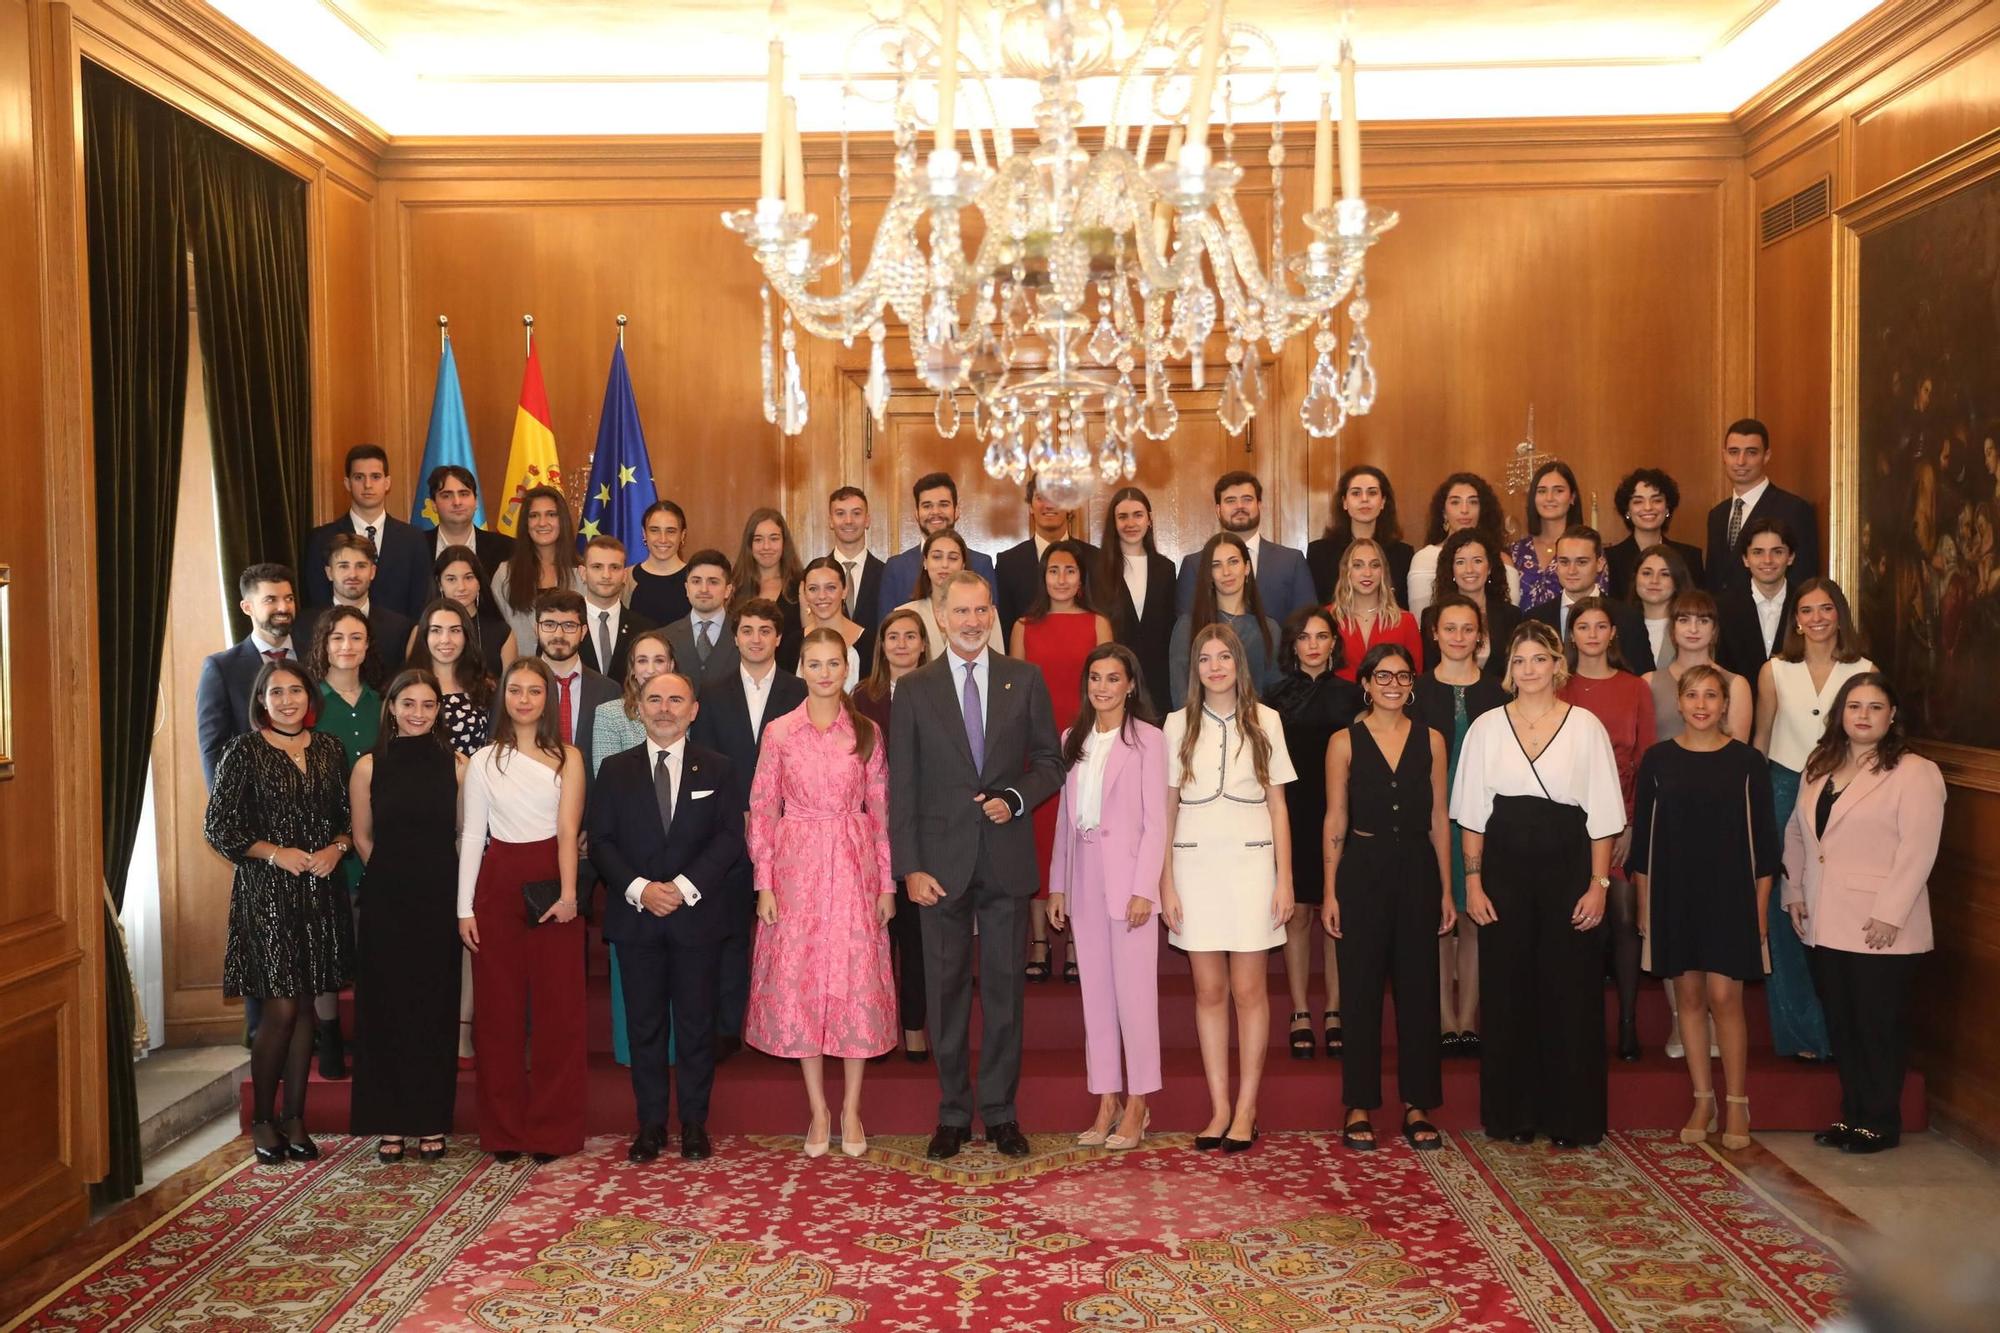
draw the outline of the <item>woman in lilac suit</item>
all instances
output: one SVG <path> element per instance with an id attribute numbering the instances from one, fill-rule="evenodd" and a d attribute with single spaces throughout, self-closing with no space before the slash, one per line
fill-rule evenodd
<path id="1" fill-rule="evenodd" d="M 1941 838 L 1947 787 L 1936 763 L 1909 750 L 1895 695 L 1884 675 L 1870 670 L 1844 682 L 1829 712 L 1823 737 L 1806 762 L 1800 792 L 1785 834 L 1783 905 L 1803 943 L 1824 1012 L 1842 1092 L 1841 1119 L 1814 1136 L 1817 1143 L 1852 1153 L 1873 1153 L 1898 1146 L 1907 1041 L 1903 1012 L 1920 956 L 1935 947 L 1927 886 Z"/>
<path id="2" fill-rule="evenodd" d="M 1149 1117 L 1144 1099 L 1162 1086 L 1158 1014 L 1158 894 L 1167 848 L 1165 751 L 1134 652 L 1120 643 L 1098 645 L 1084 660 L 1081 707 L 1063 742 L 1067 775 L 1062 789 L 1050 866 L 1048 916 L 1057 929 L 1074 922 L 1074 943 L 1085 1012 L 1087 1087 L 1101 1098 L 1093 1126 L 1078 1136 L 1079 1144 L 1124 1150 L 1141 1143 Z"/>

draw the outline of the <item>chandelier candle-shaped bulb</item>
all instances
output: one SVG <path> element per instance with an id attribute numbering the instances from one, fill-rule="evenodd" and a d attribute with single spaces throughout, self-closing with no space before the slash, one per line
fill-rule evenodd
<path id="1" fill-rule="evenodd" d="M 1205 145 L 1218 66 L 1224 41 L 1225 0 L 1209 0 L 1203 43 L 1188 106 L 1187 143 Z"/>
<path id="2" fill-rule="evenodd" d="M 767 82 L 767 112 L 761 148 L 761 199 L 775 199 L 781 197 L 785 130 L 785 98 L 783 84 L 783 47 L 781 38 L 774 33 L 769 43 Z"/>
<path id="3" fill-rule="evenodd" d="M 805 210 L 802 141 L 798 121 L 798 110 L 796 98 L 787 96 L 784 100 L 784 195 L 787 214 L 802 214 Z"/>
<path id="4" fill-rule="evenodd" d="M 1333 70 L 1329 64 L 1321 67 L 1321 94 L 1315 141 L 1313 207 L 1315 211 L 1331 210 L 1333 203 L 1333 144 L 1332 99 Z"/>
<path id="5" fill-rule="evenodd" d="M 1356 88 L 1356 68 L 1351 39 L 1343 34 L 1340 57 L 1341 111 L 1339 138 L 1342 199 L 1358 201 L 1361 197 L 1361 160 Z"/>
<path id="6" fill-rule="evenodd" d="M 958 0 L 943 0 L 940 27 L 940 61 L 937 85 L 938 108 L 933 148 L 939 151 L 949 151 L 955 148 L 955 106 L 956 102 L 959 22 Z"/>

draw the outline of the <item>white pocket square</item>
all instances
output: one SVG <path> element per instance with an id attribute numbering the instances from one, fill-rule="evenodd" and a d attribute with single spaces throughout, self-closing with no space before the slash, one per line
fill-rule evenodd
<path id="1" fill-rule="evenodd" d="M 689 793 L 689 799 L 694 800 L 706 799 L 714 794 L 714 789 L 699 791 Z"/>

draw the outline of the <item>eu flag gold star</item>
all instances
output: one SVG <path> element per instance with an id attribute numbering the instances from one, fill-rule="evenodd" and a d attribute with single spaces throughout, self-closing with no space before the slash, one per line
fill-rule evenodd
<path id="1" fill-rule="evenodd" d="M 619 471 L 618 483 L 622 486 L 634 483 L 636 479 L 635 474 L 635 468 L 631 466 L 620 466 Z"/>
<path id="2" fill-rule="evenodd" d="M 608 503 L 611 497 L 608 485 L 604 484 L 600 484 L 595 499 L 600 503 Z"/>
<path id="3" fill-rule="evenodd" d="M 586 540 L 595 538 L 602 535 L 598 523 L 594 518 L 586 521 L 581 525 L 580 533 Z"/>

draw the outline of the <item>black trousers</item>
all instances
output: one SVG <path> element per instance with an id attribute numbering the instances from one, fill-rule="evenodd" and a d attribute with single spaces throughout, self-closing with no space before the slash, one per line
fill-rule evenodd
<path id="1" fill-rule="evenodd" d="M 1588 889 L 1591 845 L 1582 809 L 1538 797 L 1497 797 L 1485 834 L 1483 884 L 1498 918 L 1479 931 L 1480 993 L 1482 1023 L 1481 1118 L 1487 1133 L 1502 1136 L 1531 1130 L 1588 1143 L 1601 1139 L 1607 1127 L 1607 1068 L 1603 1029 L 1605 925 L 1579 932 L 1570 921 L 1577 899 Z"/>
<path id="2" fill-rule="evenodd" d="M 919 907 L 909 898 L 903 880 L 896 880 L 897 911 L 890 923 L 890 933 L 894 951 L 900 1025 L 904 1031 L 921 1031 L 927 1027 L 927 995 L 925 979 L 923 936 Z"/>
<path id="3" fill-rule="evenodd" d="M 1428 1110 L 1442 1104 L 1438 938 L 1442 895 L 1435 851 L 1428 839 L 1372 837 L 1356 833 L 1348 837 L 1337 873 L 1336 890 L 1342 933 L 1336 944 L 1343 1015 L 1343 1105 L 1371 1109 L 1380 1107 L 1384 984 L 1391 989 L 1395 1002 L 1399 1098 L 1404 1104 Z"/>
<path id="4" fill-rule="evenodd" d="M 718 988 L 713 1006 L 715 1017 L 714 1027 L 717 1034 L 741 1038 L 750 988 L 752 946 L 756 927 L 756 899 L 746 861 L 743 865 L 741 884 L 732 886 L 732 897 L 737 900 L 731 904 L 724 934 L 717 949 Z"/>
<path id="5" fill-rule="evenodd" d="M 625 1003 L 633 1085 L 640 1128 L 667 1123 L 673 1079 L 678 1078 L 680 1120 L 683 1125 L 706 1123 L 712 1086 L 717 986 L 717 951 L 713 940 L 687 944 L 669 937 L 618 941 L 621 988 Z M 670 1010 L 676 1063 L 670 1066 L 668 1032 Z"/>
<path id="6" fill-rule="evenodd" d="M 1808 964 L 1824 1013 L 1842 1092 L 1841 1122 L 1881 1134 L 1893 1140 L 1900 1138 L 1900 1104 L 1907 1063 L 1907 1034 L 1903 1011 L 1921 955 L 1866 953 L 1820 947 L 1807 950 Z"/>
<path id="7" fill-rule="evenodd" d="M 1019 1120 L 1016 1108 L 1022 1039 L 1025 955 L 1032 884 L 1010 889 L 989 873 L 984 855 L 965 889 L 949 892 L 937 905 L 917 909 L 921 924 L 930 1031 L 940 1087 L 939 1124 L 970 1127 L 973 1109 L 970 1063 L 970 1022 L 974 983 L 974 925 L 977 921 L 978 985 L 982 1024 L 977 1085 L 979 1118 L 987 1128 Z"/>

